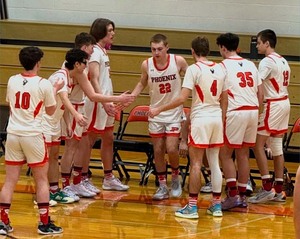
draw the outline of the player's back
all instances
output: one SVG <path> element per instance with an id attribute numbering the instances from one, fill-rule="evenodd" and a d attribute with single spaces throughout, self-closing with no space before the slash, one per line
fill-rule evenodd
<path id="1" fill-rule="evenodd" d="M 262 83 L 258 75 L 258 71 L 254 63 L 246 59 L 237 56 L 235 57 L 231 57 L 224 60 L 220 63 L 224 66 L 227 73 L 226 79 L 226 83 L 228 90 L 228 111 L 233 110 L 255 107 L 259 105 L 257 96 L 258 86 Z"/>
<path id="2" fill-rule="evenodd" d="M 289 84 L 290 76 L 290 68 L 288 63 L 285 58 L 274 52 L 266 57 L 260 62 L 259 67 L 259 71 L 263 80 L 264 90 L 264 95 L 265 99 L 277 99 L 288 95 L 288 90 L 287 88 Z"/>
<path id="3" fill-rule="evenodd" d="M 190 67 L 193 73 L 191 73 L 195 76 L 194 83 L 195 87 L 193 90 L 193 98 L 192 115 L 194 111 L 197 112 L 197 115 L 221 115 L 220 102 L 220 96 L 224 88 L 225 80 L 225 74 L 223 70 L 220 65 L 210 61 L 199 61 Z"/>
<path id="4" fill-rule="evenodd" d="M 47 94 L 53 94 L 53 91 L 51 85 L 47 80 L 35 75 L 31 76 L 19 74 L 11 77 L 8 82 L 7 95 L 6 99 L 9 103 L 11 112 L 8 125 L 7 132 L 10 133 L 23 136 L 31 136 L 36 135 L 42 132 L 41 124 L 41 120 L 42 108 L 44 104 L 45 98 L 45 92 L 48 91 Z M 56 104 L 54 100 L 53 105 Z"/>

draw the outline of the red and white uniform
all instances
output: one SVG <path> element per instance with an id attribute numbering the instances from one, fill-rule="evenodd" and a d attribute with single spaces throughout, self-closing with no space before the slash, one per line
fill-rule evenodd
<path id="1" fill-rule="evenodd" d="M 155 59 L 152 57 L 147 60 L 148 68 L 148 81 L 150 100 L 150 107 L 154 108 L 159 106 L 170 102 L 176 98 L 180 94 L 181 90 L 181 79 L 176 62 L 176 56 L 169 53 L 167 66 L 163 69 L 159 69 L 156 64 Z M 155 137 L 159 137 L 167 135 L 172 135 L 179 136 L 181 127 L 180 123 L 182 122 L 183 118 L 183 105 L 167 111 L 162 112 L 158 115 L 153 118 L 149 118 L 149 131 L 151 136 Z"/>
<path id="2" fill-rule="evenodd" d="M 261 79 L 258 75 L 258 71 L 254 63 L 239 56 L 233 56 L 226 59 L 221 62 L 225 69 L 226 73 L 226 83 L 228 90 L 228 108 L 226 116 L 225 139 L 225 143 L 234 148 L 239 148 L 243 146 L 254 146 L 256 139 L 258 116 L 258 110 L 259 104 L 257 95 L 258 87 L 261 83 Z"/>
<path id="3" fill-rule="evenodd" d="M 72 90 L 69 91 L 69 99 L 72 104 L 78 113 L 85 115 L 85 111 L 84 107 L 85 103 L 85 95 L 80 85 L 74 79 L 70 79 L 70 82 L 68 87 Z M 74 138 L 78 140 L 80 140 L 82 136 L 86 129 L 86 128 L 79 125 L 76 121 L 72 114 L 68 111 L 69 122 L 71 122 L 72 138 Z M 62 139 L 64 139 L 68 136 L 65 122 L 62 118 L 61 122 L 62 134 Z M 65 69 L 65 61 L 62 66 L 62 69 Z M 87 67 L 84 72 L 87 74 Z"/>
<path id="4" fill-rule="evenodd" d="M 53 115 L 50 116 L 46 114 L 43 114 L 43 118 L 42 122 L 43 132 L 47 146 L 48 145 L 60 144 L 61 134 L 62 134 L 61 129 L 61 120 L 63 116 L 64 112 L 65 109 L 60 97 L 59 98 L 59 93 L 64 92 L 68 93 L 69 95 L 71 92 L 71 85 L 68 71 L 64 69 L 62 69 L 57 71 L 50 76 L 48 80 L 54 85 L 57 80 L 61 79 L 64 81 L 64 85 L 57 93 L 56 98 L 57 106 L 55 111 Z"/>
<path id="5" fill-rule="evenodd" d="M 220 65 L 210 61 L 200 61 L 188 67 L 187 71 L 186 71 L 182 87 L 192 90 L 191 124 L 191 131 L 189 137 L 189 145 L 200 148 L 219 147 L 223 146 L 224 142 L 223 135 L 223 131 L 222 114 L 219 101 L 221 93 L 226 90 L 225 85 L 225 75 L 224 71 Z"/>
<path id="6" fill-rule="evenodd" d="M 42 164 L 47 160 L 47 155 L 45 149 L 45 145 L 42 133 L 43 131 L 41 124 L 42 120 L 42 113 L 45 107 L 49 107 L 56 104 L 53 91 L 53 87 L 49 81 L 38 76 L 34 75 L 25 75 L 19 74 L 9 78 L 7 89 L 6 101 L 9 102 L 11 112 L 7 129 L 6 156 L 5 154 L 7 164 L 24 164 L 26 158 L 28 163 L 31 166 Z"/>
<path id="7" fill-rule="evenodd" d="M 112 128 L 114 124 L 114 117 L 108 116 L 104 109 L 103 105 L 98 102 L 92 102 L 87 97 L 86 102 L 85 110 L 88 118 L 88 131 L 92 131 L 96 133 L 102 133 L 107 128 Z M 98 82 L 101 90 L 101 94 L 106 95 L 113 95 L 113 91 L 112 82 L 110 76 L 110 63 L 108 55 L 105 49 L 98 44 L 94 46 L 93 53 L 90 58 L 89 62 L 95 62 L 99 63 L 100 71 L 99 78 Z"/>
<path id="8" fill-rule="evenodd" d="M 288 98 L 288 87 L 290 79 L 290 68 L 288 63 L 283 57 L 278 54 L 274 52 L 263 59 L 261 61 L 259 64 L 259 70 L 260 76 L 263 82 L 265 104 L 263 113 L 260 116 L 259 122 L 258 133 L 263 135 L 280 134 L 287 133 L 290 110 L 290 102 Z"/>
<path id="9" fill-rule="evenodd" d="M 150 107 L 154 108 L 159 106 L 170 102 L 174 99 L 180 94 L 181 90 L 181 78 L 177 68 L 176 59 L 175 55 L 169 53 L 168 58 L 168 64 L 164 69 L 160 69 L 156 66 L 154 57 L 149 58 L 147 62 L 148 64 L 148 82 L 150 98 Z M 166 111 L 162 112 L 158 115 L 153 118 L 149 117 L 149 121 L 162 122 L 170 123 L 175 122 L 182 122 L 182 111 L 183 107 L 180 106 L 173 109 Z"/>

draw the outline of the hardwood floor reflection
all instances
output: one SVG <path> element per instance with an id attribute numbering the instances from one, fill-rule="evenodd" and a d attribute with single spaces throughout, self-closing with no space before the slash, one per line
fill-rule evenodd
<path id="1" fill-rule="evenodd" d="M 198 205 L 200 218 L 196 220 L 181 219 L 174 216 L 175 210 L 183 206 L 186 202 L 187 189 L 181 199 L 171 199 L 163 201 L 152 201 L 152 196 L 156 189 L 153 176 L 151 176 L 147 186 L 139 186 L 139 173 L 131 173 L 132 177 L 127 183 L 130 187 L 129 192 L 119 192 L 103 191 L 93 199 L 82 199 L 77 203 L 56 206 L 50 209 L 51 216 L 55 223 L 64 228 L 64 234 L 55 236 L 44 236 L 38 235 L 36 230 L 37 226 L 38 215 L 36 207 L 33 203 L 34 189 L 32 178 L 26 176 L 26 166 L 17 187 L 10 213 L 10 217 L 14 232 L 9 234 L 9 238 L 65 238 L 69 239 L 94 238 L 130 239 L 147 238 L 227 238 L 237 239 L 248 238 L 261 238 L 265 239 L 294 238 L 292 199 L 290 196 L 285 204 L 273 203 L 269 204 L 251 205 L 246 209 L 238 208 L 224 214 L 223 218 L 214 218 L 206 213 L 206 209 L 209 204 L 210 194 L 201 194 Z M 99 188 L 102 184 L 102 170 L 93 169 L 93 181 Z M 4 179 L 3 156 L 0 160 L 0 184 Z"/>

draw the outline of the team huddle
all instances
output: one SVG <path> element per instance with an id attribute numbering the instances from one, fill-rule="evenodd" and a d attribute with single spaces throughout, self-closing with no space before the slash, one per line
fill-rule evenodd
<path id="1" fill-rule="evenodd" d="M 54 224 L 49 215 L 49 207 L 58 203 L 74 203 L 82 197 L 94 197 L 102 191 L 92 183 L 88 173 L 92 147 L 99 136 L 101 137 L 101 156 L 104 171 L 103 190 L 125 191 L 130 188 L 113 175 L 113 133 L 115 116 L 117 112 L 129 106 L 147 86 L 149 87 L 150 105 L 148 130 L 153 143 L 155 166 L 159 187 L 153 196 L 153 200 L 163 200 L 172 197 L 179 198 L 182 194 L 179 166 L 179 148 L 188 150 L 190 159 L 189 192 L 187 205 L 175 212 L 175 216 L 192 219 L 199 218 L 197 204 L 201 183 L 200 177 L 203 158 L 206 157 L 211 171 L 212 199 L 207 213 L 217 217 L 223 216 L 223 212 L 234 207 L 247 207 L 248 203 L 263 203 L 267 201 L 285 201 L 285 196 L 282 190 L 284 163 L 282 147 L 282 135 L 287 132 L 290 109 L 287 89 L 290 76 L 290 69 L 286 60 L 275 52 L 276 36 L 274 32 L 268 29 L 258 33 L 257 49 L 259 53 L 266 55 L 257 68 L 254 63 L 238 55 L 239 36 L 232 33 L 221 34 L 216 40 L 220 53 L 224 60 L 219 64 L 209 60 L 209 43 L 207 37 L 196 37 L 191 44 L 191 50 L 195 63 L 189 66 L 183 57 L 168 53 L 169 47 L 167 37 L 161 34 L 154 35 L 150 41 L 152 56 L 144 61 L 141 66 L 141 78 L 131 93 L 127 91 L 120 95 L 113 95 L 109 58 L 107 52 L 113 42 L 115 27 L 114 22 L 108 19 L 98 18 L 93 22 L 89 33 L 79 33 L 75 39 L 75 47 L 67 52 L 61 69 L 52 74 L 48 80 L 38 76 L 43 52 L 37 47 L 24 47 L 19 54 L 19 60 L 24 69 L 22 73 L 11 77 L 8 82 L 6 99 L 9 103 L 11 112 L 8 123 L 5 159 L 6 167 L 6 178 L 0 194 L 0 208 L 1 214 L 0 235 L 5 235 L 13 231 L 8 215 L 12 200 L 13 192 L 21 171 L 22 165 L 27 163 L 31 168 L 36 187 L 36 201 L 39 211 L 40 219 L 37 230 L 39 234 L 58 234 L 63 232 L 62 228 Z M 254 148 L 255 157 L 261 174 L 263 188 L 254 196 L 247 199 L 246 188 L 250 171 L 249 164 L 249 148 Z M 264 148 L 266 144 L 272 149 L 275 172 L 275 181 L 270 177 Z M 183 104 L 191 94 L 192 102 L 189 116 L 184 114 Z M 166 153 L 171 167 L 171 183 L 170 190 L 167 183 Z M 227 190 L 225 199 L 221 199 L 223 178 L 219 161 L 225 178 Z M 64 151 L 59 168 L 58 159 L 61 140 L 65 140 Z M 231 159 L 234 152 L 236 163 Z M 61 178 L 62 186 L 58 185 Z"/>

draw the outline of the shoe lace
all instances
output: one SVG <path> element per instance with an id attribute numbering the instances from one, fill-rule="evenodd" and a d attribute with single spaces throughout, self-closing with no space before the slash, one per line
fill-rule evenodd
<path id="1" fill-rule="evenodd" d="M 179 180 L 172 180 L 172 181 L 171 185 L 172 189 L 178 189 L 179 187 Z"/>
<path id="2" fill-rule="evenodd" d="M 65 193 L 69 196 L 73 197 L 76 196 L 76 195 L 71 188 L 67 187 L 66 187 L 63 189 Z"/>
<path id="3" fill-rule="evenodd" d="M 86 185 L 88 185 L 89 188 L 92 188 L 97 189 L 97 187 L 93 184 L 91 180 L 87 179 L 84 181 Z"/>
<path id="4" fill-rule="evenodd" d="M 115 184 L 123 186 L 123 185 L 119 179 L 115 177 L 112 179 L 112 182 L 116 183 Z"/>

